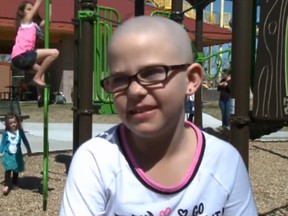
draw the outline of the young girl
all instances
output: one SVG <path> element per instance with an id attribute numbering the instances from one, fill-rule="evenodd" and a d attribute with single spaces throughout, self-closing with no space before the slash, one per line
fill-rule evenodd
<path id="1" fill-rule="evenodd" d="M 29 143 L 27 139 L 21 126 L 21 122 L 17 115 L 13 114 L 14 113 L 10 113 L 5 116 L 5 125 L 6 127 L 4 133 L 3 131 L 2 139 L 0 147 L 0 155 L 3 156 L 2 161 L 3 166 L 5 171 L 5 180 L 3 190 L 3 194 L 6 195 L 8 194 L 11 188 L 11 174 L 13 175 L 12 180 L 13 186 L 17 186 L 18 178 L 18 174 L 24 170 L 24 164 L 22 152 L 21 147 L 21 141 L 22 139 L 27 151 L 28 156 L 32 155 Z"/>
<path id="2" fill-rule="evenodd" d="M 122 122 L 81 145 L 74 154 L 69 170 L 60 211 L 60 216 L 73 215 L 95 216 L 140 215 L 174 216 L 178 215 L 209 216 L 258 216 L 257 211 L 247 171 L 241 156 L 233 146 L 203 131 L 190 122 L 184 120 L 185 116 L 184 103 L 185 97 L 192 96 L 201 85 L 203 69 L 198 63 L 194 62 L 190 38 L 182 26 L 175 22 L 166 18 L 154 16 L 138 16 L 128 20 L 115 30 L 109 44 L 107 57 L 111 75 L 101 81 L 102 88 L 108 93 L 112 94 L 115 107 Z"/>
<path id="3" fill-rule="evenodd" d="M 35 74 L 31 83 L 31 84 L 35 84 L 39 87 L 44 87 L 47 85 L 44 81 L 43 75 L 47 69 L 57 57 L 59 55 L 59 51 L 56 49 L 35 49 L 35 47 L 37 36 L 41 38 L 41 31 L 39 31 L 40 27 L 44 27 L 44 21 L 39 22 L 38 10 L 43 0 L 36 0 L 34 5 L 28 1 L 23 1 L 19 6 L 17 11 L 16 20 L 16 25 L 18 29 L 16 39 L 13 48 L 11 56 L 12 60 L 12 65 L 23 70 L 28 71 L 32 70 Z"/>

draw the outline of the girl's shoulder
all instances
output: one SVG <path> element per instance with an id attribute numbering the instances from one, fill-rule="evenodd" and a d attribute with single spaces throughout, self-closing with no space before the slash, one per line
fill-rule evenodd
<path id="1" fill-rule="evenodd" d="M 6 128 L 3 132 L 2 136 L 7 135 L 10 131 L 7 129 Z"/>
<path id="2" fill-rule="evenodd" d="M 7 135 L 7 134 L 6 130 L 7 129 L 3 130 L 2 135 L 2 141 Z"/>

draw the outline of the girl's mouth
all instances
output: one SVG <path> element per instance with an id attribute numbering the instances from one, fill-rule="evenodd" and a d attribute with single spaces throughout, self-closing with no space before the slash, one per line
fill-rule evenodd
<path id="1" fill-rule="evenodd" d="M 131 109 L 129 113 L 133 115 L 136 114 L 138 114 L 148 112 L 153 110 L 154 109 L 156 108 L 151 106 L 148 107 L 149 106 L 146 107 L 136 108 L 132 110 Z"/>

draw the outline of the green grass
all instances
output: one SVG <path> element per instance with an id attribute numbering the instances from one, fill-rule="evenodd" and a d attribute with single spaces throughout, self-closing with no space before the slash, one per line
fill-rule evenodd
<path id="1" fill-rule="evenodd" d="M 48 121 L 51 123 L 72 123 L 73 121 L 73 114 L 72 107 L 73 109 L 73 104 L 53 104 L 49 106 Z M 36 101 L 34 102 L 21 102 L 21 108 L 22 114 L 26 115 L 30 115 L 30 119 L 24 120 L 27 122 L 43 122 L 43 108 L 38 108 L 37 105 Z M 218 119 L 221 119 L 220 109 L 218 105 L 218 101 L 214 102 L 205 102 L 203 105 L 203 112 L 209 114 Z M 116 114 L 112 115 L 102 115 L 97 114 L 93 115 L 93 122 L 96 123 L 119 123 L 120 121 L 117 115 Z"/>
<path id="2" fill-rule="evenodd" d="M 53 104 L 49 106 L 48 121 L 50 123 L 72 123 L 73 121 L 73 104 Z M 44 109 L 42 108 L 38 108 L 37 103 L 35 102 L 21 102 L 21 110 L 22 114 L 26 115 L 30 115 L 29 119 L 25 120 L 25 122 L 43 122 L 44 116 Z M 103 115 L 95 114 L 91 117 L 93 118 L 93 123 L 119 123 L 120 121 L 117 115 L 116 114 L 112 115 Z"/>

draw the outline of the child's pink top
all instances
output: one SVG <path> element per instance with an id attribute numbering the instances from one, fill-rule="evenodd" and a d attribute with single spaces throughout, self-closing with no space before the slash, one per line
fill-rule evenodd
<path id="1" fill-rule="evenodd" d="M 11 57 L 12 59 L 17 56 L 26 52 L 34 49 L 36 41 L 36 25 L 33 21 L 31 24 L 21 24 L 21 25 L 18 29 L 17 35 L 15 41 L 15 43 L 12 50 Z"/>

